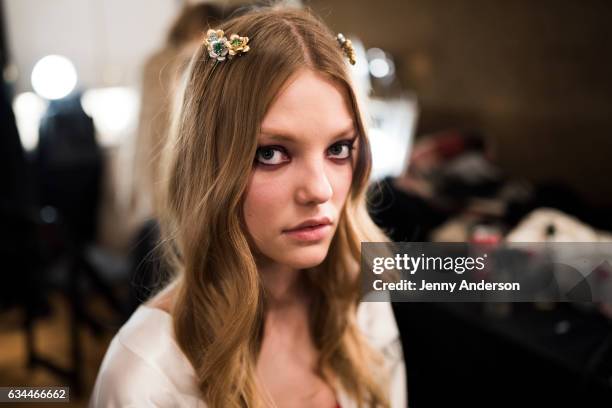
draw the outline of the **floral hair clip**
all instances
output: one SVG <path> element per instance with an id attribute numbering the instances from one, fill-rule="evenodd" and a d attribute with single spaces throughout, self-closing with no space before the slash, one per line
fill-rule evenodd
<path id="1" fill-rule="evenodd" d="M 203 42 L 207 49 L 210 57 L 217 61 L 224 61 L 226 58 L 230 59 L 237 55 L 248 52 L 250 48 L 248 44 L 250 38 L 246 37 L 242 37 L 236 34 L 232 34 L 228 40 L 225 36 L 223 30 L 217 30 L 209 29 Z"/>
<path id="2" fill-rule="evenodd" d="M 351 65 L 355 65 L 356 61 L 356 54 L 352 44 L 351 40 L 347 39 L 342 33 L 338 33 L 336 38 L 344 53 L 347 58 L 348 58 Z"/>

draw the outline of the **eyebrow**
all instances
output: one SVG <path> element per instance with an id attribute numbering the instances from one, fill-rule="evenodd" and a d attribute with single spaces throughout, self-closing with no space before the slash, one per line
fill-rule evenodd
<path id="1" fill-rule="evenodd" d="M 261 134 L 266 135 L 267 138 L 274 140 L 289 142 L 296 142 L 296 137 L 287 132 L 282 131 L 278 131 L 274 129 L 261 129 Z M 344 130 L 341 131 L 330 139 L 334 140 L 351 135 L 353 133 L 357 133 L 357 130 L 354 124 L 352 124 Z"/>

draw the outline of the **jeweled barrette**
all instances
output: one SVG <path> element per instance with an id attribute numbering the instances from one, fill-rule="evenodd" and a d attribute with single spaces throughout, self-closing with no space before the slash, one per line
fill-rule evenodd
<path id="1" fill-rule="evenodd" d="M 347 39 L 342 33 L 338 33 L 336 38 L 343 51 L 345 55 L 348 59 L 351 65 L 355 65 L 356 61 L 356 54 L 352 45 L 351 40 Z"/>
<path id="2" fill-rule="evenodd" d="M 222 61 L 233 58 L 235 56 L 248 52 L 250 48 L 248 44 L 250 38 L 246 37 L 242 37 L 237 34 L 232 34 L 229 39 L 226 38 L 223 30 L 219 30 L 209 29 L 203 42 L 207 49 L 210 57 L 218 61 Z"/>

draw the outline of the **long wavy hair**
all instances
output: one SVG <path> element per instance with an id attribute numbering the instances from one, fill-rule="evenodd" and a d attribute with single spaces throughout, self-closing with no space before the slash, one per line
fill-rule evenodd
<path id="1" fill-rule="evenodd" d="M 173 125 L 163 157 L 162 239 L 174 274 L 171 284 L 177 287 L 171 310 L 177 342 L 194 367 L 202 399 L 212 408 L 263 407 L 272 403 L 257 380 L 256 363 L 261 344 L 266 304 L 262 283 L 249 242 L 242 212 L 244 197 L 257 148 L 257 135 L 266 112 L 286 81 L 300 69 L 307 68 L 330 78 L 345 88 L 359 134 L 358 150 L 351 187 L 326 259 L 321 265 L 304 271 L 305 281 L 313 297 L 309 325 L 318 353 L 318 374 L 335 389 L 341 388 L 362 406 L 388 407 L 381 356 L 370 347 L 357 326 L 356 311 L 360 298 L 359 265 L 361 241 L 388 241 L 368 215 L 365 196 L 371 164 L 371 153 L 360 109 L 348 75 L 346 62 L 333 33 L 317 18 L 308 11 L 283 7 L 268 7 L 251 10 L 218 26 L 228 35 L 234 33 L 249 37 L 251 48 L 246 54 L 221 63 L 212 62 L 203 46 L 197 50 L 186 73 L 182 95 L 178 98 Z"/>

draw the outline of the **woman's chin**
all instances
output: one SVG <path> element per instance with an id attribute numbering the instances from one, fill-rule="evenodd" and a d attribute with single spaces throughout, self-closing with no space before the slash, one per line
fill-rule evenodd
<path id="1" fill-rule="evenodd" d="M 282 255 L 283 261 L 279 260 L 280 263 L 283 263 L 295 269 L 303 269 L 315 267 L 321 264 L 326 258 L 329 248 L 320 246 L 303 247 Z"/>

